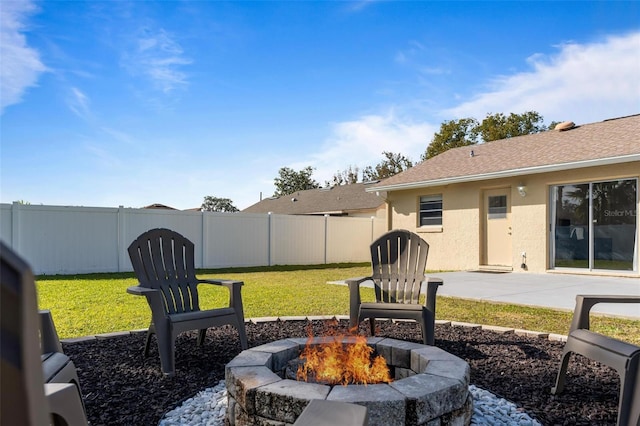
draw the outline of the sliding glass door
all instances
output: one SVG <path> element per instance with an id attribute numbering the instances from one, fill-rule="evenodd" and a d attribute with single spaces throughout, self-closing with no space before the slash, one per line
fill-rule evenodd
<path id="1" fill-rule="evenodd" d="M 637 178 L 612 181 L 551 186 L 551 259 L 552 267 L 560 268 L 564 267 L 571 268 L 630 271 L 638 271 L 638 221 L 637 217 L 638 189 Z"/>

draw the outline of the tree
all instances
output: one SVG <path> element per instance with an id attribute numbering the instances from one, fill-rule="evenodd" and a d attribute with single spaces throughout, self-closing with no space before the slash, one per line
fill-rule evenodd
<path id="1" fill-rule="evenodd" d="M 331 181 L 325 181 L 325 186 L 329 187 L 331 186 L 335 186 L 351 184 L 358 182 L 360 169 L 356 166 L 349 166 L 349 168 L 341 172 L 337 172 L 333 177 Z"/>
<path id="2" fill-rule="evenodd" d="M 549 129 L 543 124 L 543 118 L 538 112 L 529 111 L 522 114 L 510 113 L 507 117 L 504 113 L 489 114 L 479 123 L 475 118 L 468 118 L 446 121 L 441 124 L 440 131 L 436 133 L 423 155 L 422 160 L 429 159 L 450 149 L 465 146 L 474 145 L 480 142 L 488 142 L 545 131 Z"/>
<path id="3" fill-rule="evenodd" d="M 237 212 L 240 210 L 234 206 L 232 200 L 226 198 L 222 198 L 210 196 L 205 196 L 201 209 L 202 211 L 223 212 Z"/>
<path id="4" fill-rule="evenodd" d="M 282 196 L 291 194 L 298 191 L 320 188 L 320 185 L 311 176 L 314 169 L 310 165 L 299 171 L 286 167 L 281 168 L 278 173 L 280 175 L 274 179 L 274 183 L 276 190 L 273 196 Z"/>
<path id="5" fill-rule="evenodd" d="M 414 165 L 411 160 L 399 153 L 393 153 L 384 151 L 382 155 L 386 158 L 374 167 L 368 165 L 363 172 L 363 181 L 373 181 L 383 179 L 392 176 L 410 168 Z"/>
<path id="6" fill-rule="evenodd" d="M 506 117 L 503 113 L 489 114 L 476 129 L 477 132 L 484 142 L 488 142 L 503 139 L 530 134 L 538 133 L 548 129 L 543 123 L 543 117 L 538 113 L 534 111 L 529 111 L 522 114 L 511 113 Z"/>
<path id="7" fill-rule="evenodd" d="M 548 125 L 547 130 L 554 130 L 557 125 L 562 123 L 562 121 L 553 121 Z"/>
<path id="8" fill-rule="evenodd" d="M 435 134 L 422 157 L 422 160 L 429 159 L 450 149 L 465 146 L 477 144 L 477 133 L 478 121 L 472 118 L 462 118 L 464 119 L 446 121 L 441 124 L 440 131 Z"/>

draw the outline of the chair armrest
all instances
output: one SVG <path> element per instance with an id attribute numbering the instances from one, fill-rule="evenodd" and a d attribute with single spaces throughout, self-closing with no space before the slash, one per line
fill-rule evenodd
<path id="1" fill-rule="evenodd" d="M 241 291 L 244 281 L 227 280 L 209 279 L 198 279 L 198 284 L 207 284 L 218 285 L 223 286 L 228 288 L 230 294 L 229 299 L 229 307 L 232 307 L 240 317 L 242 322 L 244 321 L 243 306 Z"/>
<path id="2" fill-rule="evenodd" d="M 360 290 L 360 284 L 364 282 L 372 279 L 372 277 L 358 277 L 356 278 L 352 278 L 345 280 L 345 281 L 349 288 L 350 298 L 350 327 L 353 328 L 357 324 L 359 313 L 359 308 L 361 303 Z"/>
<path id="3" fill-rule="evenodd" d="M 346 284 L 351 288 L 352 284 L 358 286 L 362 283 L 369 280 L 372 280 L 372 277 L 368 276 L 364 277 L 351 278 L 346 280 L 345 279 Z"/>
<path id="4" fill-rule="evenodd" d="M 138 286 L 132 286 L 127 288 L 127 293 L 139 296 L 145 296 L 150 295 L 150 294 L 159 292 L 159 290 L 146 287 Z"/>
<path id="5" fill-rule="evenodd" d="M 219 285 L 224 286 L 230 289 L 237 286 L 243 286 L 245 282 L 241 281 L 230 280 L 212 279 L 198 279 L 198 284 L 206 284 Z"/>
<path id="6" fill-rule="evenodd" d="M 576 304 L 570 329 L 571 332 L 577 329 L 589 329 L 590 325 L 589 320 L 590 311 L 593 306 L 599 303 L 640 303 L 640 296 L 624 295 L 576 295 Z"/>
<path id="7" fill-rule="evenodd" d="M 141 286 L 132 286 L 127 288 L 127 293 L 138 296 L 146 296 L 146 298 L 152 313 L 152 319 L 156 327 L 160 326 L 162 319 L 167 316 L 166 309 L 162 294 L 160 290 Z"/>
<path id="8" fill-rule="evenodd" d="M 359 289 L 361 284 L 366 281 L 372 280 L 372 277 L 368 276 L 369 277 L 362 277 L 352 278 L 345 280 L 346 283 L 349 288 L 350 296 L 350 311 L 352 315 L 355 313 L 354 309 L 358 311 L 361 301 Z"/>
<path id="9" fill-rule="evenodd" d="M 40 324 L 41 354 L 56 352 L 64 353 L 52 318 L 51 312 L 48 310 L 39 310 Z"/>
<path id="10" fill-rule="evenodd" d="M 435 315 L 436 305 L 436 294 L 439 286 L 443 285 L 443 280 L 439 278 L 432 278 L 425 276 L 425 279 L 422 281 L 427 283 L 425 298 L 425 307 L 431 312 Z"/>

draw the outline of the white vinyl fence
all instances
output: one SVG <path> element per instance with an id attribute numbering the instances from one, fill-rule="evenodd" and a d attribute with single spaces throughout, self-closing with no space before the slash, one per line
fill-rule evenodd
<path id="1" fill-rule="evenodd" d="M 162 227 L 177 231 L 192 241 L 196 248 L 196 268 L 211 268 L 255 266 L 318 264 L 352 262 L 366 262 L 370 260 L 369 244 L 386 231 L 385 220 L 380 218 L 301 216 L 262 214 L 199 212 L 147 209 L 43 206 L 44 205 L 0 204 L 0 239 L 28 261 L 36 274 L 68 274 L 133 271 L 126 251 L 129 244 L 142 233 L 150 229 Z"/>

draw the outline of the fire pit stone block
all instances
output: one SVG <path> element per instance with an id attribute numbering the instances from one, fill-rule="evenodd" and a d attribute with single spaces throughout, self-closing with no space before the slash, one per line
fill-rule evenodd
<path id="1" fill-rule="evenodd" d="M 269 353 L 256 351 L 252 349 L 250 349 L 242 352 L 231 361 L 225 366 L 225 375 L 227 375 L 230 368 L 234 367 L 259 366 L 263 366 L 273 370 L 273 355 Z"/>
<path id="2" fill-rule="evenodd" d="M 326 385 L 317 384 L 285 379 L 277 382 L 272 383 L 257 389 L 256 396 L 256 401 L 255 414 L 268 419 L 279 419 L 288 423 L 294 423 L 306 407 L 310 400 L 317 399 L 325 400 L 331 388 Z"/>
<path id="3" fill-rule="evenodd" d="M 388 364 L 396 367 L 407 368 L 411 368 L 411 352 L 424 346 L 416 343 L 387 338 L 380 341 L 375 345 L 377 352 L 384 357 Z"/>
<path id="4" fill-rule="evenodd" d="M 411 405 L 407 407 L 408 424 L 414 424 L 421 425 L 438 418 L 459 408 L 465 403 L 468 395 L 468 387 L 465 387 L 459 380 L 426 374 L 417 374 L 406 379 L 393 382 L 389 385 L 402 394 Z"/>
<path id="5" fill-rule="evenodd" d="M 442 360 L 444 361 L 452 359 L 452 355 L 449 353 L 441 349 L 434 346 L 424 346 L 421 348 L 411 351 L 411 369 L 419 373 L 424 372 L 429 362 L 438 360 Z"/>
<path id="6" fill-rule="evenodd" d="M 463 385 L 468 387 L 470 383 L 470 368 L 468 363 L 461 359 L 455 358 L 456 359 L 444 360 L 433 360 L 427 363 L 426 368 L 421 372 L 426 374 L 445 377 L 460 381 Z"/>
<path id="7" fill-rule="evenodd" d="M 365 406 L 368 410 L 369 420 L 369 424 L 391 426 L 405 426 L 406 406 L 405 396 L 387 384 L 372 384 L 366 386 L 360 385 L 334 386 L 326 399 L 349 403 L 353 403 Z"/>
<path id="8" fill-rule="evenodd" d="M 272 369 L 276 372 L 284 371 L 289 360 L 298 356 L 299 352 L 299 344 L 296 342 L 288 339 L 284 339 L 252 348 L 251 350 L 257 352 L 264 352 L 272 354 Z"/>
<path id="9" fill-rule="evenodd" d="M 248 366 L 244 367 L 236 367 L 228 368 L 225 379 L 228 395 L 228 399 L 238 403 L 248 412 L 255 412 L 255 401 L 256 389 L 262 386 L 281 381 L 280 377 L 268 368 L 263 366 Z"/>

